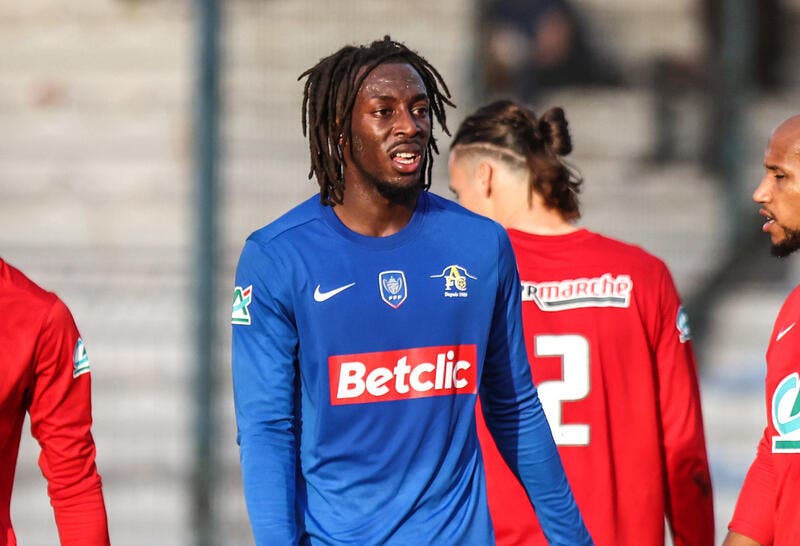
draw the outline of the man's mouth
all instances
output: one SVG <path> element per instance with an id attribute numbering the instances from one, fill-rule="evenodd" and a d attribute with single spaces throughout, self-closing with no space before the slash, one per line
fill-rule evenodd
<path id="1" fill-rule="evenodd" d="M 398 162 L 405 164 L 411 164 L 415 161 L 418 156 L 417 154 L 405 152 L 400 152 L 395 155 L 393 159 Z"/>
<path id="2" fill-rule="evenodd" d="M 763 209 L 759 211 L 759 214 L 766 218 L 766 222 L 762 226 L 762 232 L 768 232 L 770 227 L 775 223 L 774 217 L 769 213 Z"/>
<path id="3" fill-rule="evenodd" d="M 422 156 L 417 150 L 403 150 L 401 151 L 396 151 L 391 153 L 391 159 L 396 169 L 402 173 L 407 174 L 415 172 L 421 166 Z"/>

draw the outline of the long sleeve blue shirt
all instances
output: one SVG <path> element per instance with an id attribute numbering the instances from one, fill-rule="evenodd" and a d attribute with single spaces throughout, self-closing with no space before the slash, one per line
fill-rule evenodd
<path id="1" fill-rule="evenodd" d="M 591 544 L 569 488 L 530 375 L 521 326 L 519 284 L 513 253 L 503 228 L 431 193 L 422 193 L 408 226 L 390 237 L 368 237 L 352 232 L 315 196 L 247 238 L 237 269 L 232 318 L 234 399 L 246 502 L 257 545 L 356 545 L 489 545 L 495 543 L 486 500 L 483 468 L 475 428 L 474 406 L 480 391 L 485 416 L 499 448 L 527 490 L 552 544 Z"/>

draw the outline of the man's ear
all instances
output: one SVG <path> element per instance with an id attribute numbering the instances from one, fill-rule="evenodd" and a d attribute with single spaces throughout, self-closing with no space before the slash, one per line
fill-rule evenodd
<path id="1" fill-rule="evenodd" d="M 479 187 L 483 197 L 487 198 L 491 196 L 493 183 L 494 171 L 494 167 L 489 161 L 480 161 L 477 168 L 476 176 Z"/>

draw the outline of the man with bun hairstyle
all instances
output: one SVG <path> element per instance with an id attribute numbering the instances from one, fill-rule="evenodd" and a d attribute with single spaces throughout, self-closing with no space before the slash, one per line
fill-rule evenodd
<path id="1" fill-rule="evenodd" d="M 310 137 L 311 172 L 319 184 L 319 192 L 248 238 L 238 264 L 232 312 L 233 386 L 245 495 L 256 545 L 382 545 L 491 546 L 494 542 L 475 422 L 475 404 L 479 391 L 492 434 L 536 507 L 549 541 L 555 545 L 580 546 L 592 544 L 571 493 L 531 378 L 522 334 L 519 283 L 509 238 L 500 226 L 428 191 L 435 143 L 431 133 L 434 117 L 446 131 L 444 106 L 451 103 L 442 77 L 423 57 L 388 36 L 369 45 L 344 47 L 307 70 L 302 122 Z"/>
<path id="2" fill-rule="evenodd" d="M 539 118 L 528 108 L 506 100 L 487 105 L 465 119 L 452 141 L 450 159 L 451 188 L 465 207 L 498 221 L 508 230 L 521 276 L 524 332 L 532 373 L 575 497 L 590 533 L 598 546 L 663 546 L 667 519 L 675 546 L 713 546 L 714 516 L 695 361 L 687 319 L 669 271 L 662 261 L 639 248 L 574 225 L 580 214 L 578 196 L 582 181 L 561 159 L 573 149 L 563 110 L 554 107 Z M 523 492 L 516 484 L 481 421 L 479 431 L 486 466 L 489 500 L 498 546 L 548 544 Z"/>

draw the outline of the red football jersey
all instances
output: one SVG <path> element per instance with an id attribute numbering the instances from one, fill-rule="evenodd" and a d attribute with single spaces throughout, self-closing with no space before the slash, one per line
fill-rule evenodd
<path id="1" fill-rule="evenodd" d="M 23 422 L 26 411 L 30 414 L 32 433 L 41 446 L 40 467 L 48 482 L 48 491 L 54 511 L 62 546 L 105 546 L 109 544 L 106 514 L 100 480 L 95 464 L 95 446 L 90 432 L 91 420 L 89 361 L 71 314 L 57 296 L 40 288 L 16 269 L 0 260 L 0 402 L 0 544 L 10 546 L 17 544 L 10 521 L 10 500 Z"/>
<path id="2" fill-rule="evenodd" d="M 666 516 L 676 545 L 712 546 L 714 538 L 713 506 L 695 362 L 688 325 L 671 275 L 663 262 L 639 248 L 582 229 L 564 236 L 540 236 L 509 229 L 522 282 L 524 331 L 533 375 L 570 483 L 589 532 L 598 546 L 651 546 L 664 544 Z M 489 500 L 498 546 L 548 544 L 526 497 L 499 455 L 480 415 L 479 434 L 486 465 Z"/>
<path id="3" fill-rule="evenodd" d="M 767 426 L 759 443 L 756 457 L 746 476 L 729 529 L 749 537 L 766 546 L 795 546 L 800 544 L 800 466 L 800 324 L 800 292 L 800 287 L 796 287 L 787 299 L 777 317 L 766 356 L 767 362 L 766 389 Z"/>

